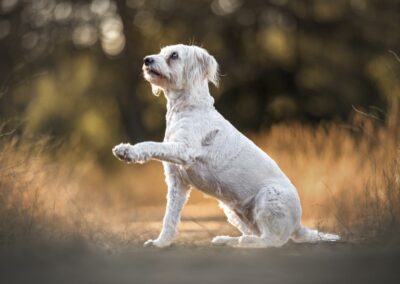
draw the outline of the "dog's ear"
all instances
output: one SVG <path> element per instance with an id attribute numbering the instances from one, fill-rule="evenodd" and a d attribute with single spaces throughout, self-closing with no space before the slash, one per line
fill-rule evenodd
<path id="1" fill-rule="evenodd" d="M 217 62 L 215 58 L 211 55 L 204 49 L 199 47 L 200 51 L 197 55 L 198 55 L 198 59 L 201 67 L 201 71 L 203 75 L 207 80 L 211 82 L 216 86 L 218 87 L 219 83 L 219 75 L 218 71 L 219 67 Z"/>
<path id="2" fill-rule="evenodd" d="M 219 67 L 217 62 L 215 58 L 212 56 L 208 54 L 207 64 L 206 69 L 207 70 L 206 73 L 207 79 L 211 82 L 217 87 L 218 87 L 219 83 Z"/>

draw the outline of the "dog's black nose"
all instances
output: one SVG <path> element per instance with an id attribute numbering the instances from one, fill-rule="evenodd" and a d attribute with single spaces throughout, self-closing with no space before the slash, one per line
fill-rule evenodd
<path id="1" fill-rule="evenodd" d="M 144 58 L 144 65 L 148 66 L 152 64 L 154 61 L 154 59 L 152 57 L 148 56 Z"/>

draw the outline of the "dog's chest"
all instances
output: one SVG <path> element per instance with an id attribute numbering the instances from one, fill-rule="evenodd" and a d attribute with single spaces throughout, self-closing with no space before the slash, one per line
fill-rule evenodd
<path id="1" fill-rule="evenodd" d="M 168 141 L 181 140 L 185 139 L 185 137 L 189 135 L 189 134 L 192 130 L 190 119 L 190 118 L 185 115 L 185 113 L 167 113 L 166 120 L 166 128 L 164 137 L 164 141 Z"/>

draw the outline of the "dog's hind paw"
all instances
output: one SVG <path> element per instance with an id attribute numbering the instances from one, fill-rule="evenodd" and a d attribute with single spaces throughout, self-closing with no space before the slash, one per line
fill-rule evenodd
<path id="1" fill-rule="evenodd" d="M 150 239 L 148 240 L 144 243 L 144 247 L 156 247 L 161 248 L 169 246 L 171 244 L 168 242 L 161 242 L 157 240 L 154 240 Z"/>
<path id="2" fill-rule="evenodd" d="M 229 246 L 235 245 L 238 243 L 239 237 L 221 236 L 217 236 L 213 238 L 211 242 L 214 245 L 220 246 L 225 245 L 231 245 Z"/>

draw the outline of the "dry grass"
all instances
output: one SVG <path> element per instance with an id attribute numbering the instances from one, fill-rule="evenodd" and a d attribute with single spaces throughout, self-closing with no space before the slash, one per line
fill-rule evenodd
<path id="1" fill-rule="evenodd" d="M 161 166 L 156 162 L 143 166 L 127 166 L 117 163 L 113 169 L 105 169 L 88 159 L 79 163 L 68 161 L 68 154 L 59 155 L 54 161 L 54 149 L 48 151 L 49 143 L 44 140 L 38 142 L 3 134 L 0 139 L 0 246 L 39 238 L 64 239 L 81 238 L 105 245 L 139 243 L 157 231 L 159 224 L 152 227 L 143 225 L 161 219 L 162 211 L 159 206 L 165 203 L 165 188 Z M 399 241 L 400 215 L 400 170 L 398 133 L 381 122 L 358 113 L 348 126 L 333 123 L 323 124 L 315 128 L 298 124 L 273 126 L 268 132 L 252 136 L 253 140 L 274 158 L 298 188 L 302 200 L 304 223 L 311 225 L 339 231 L 349 239 L 364 240 Z M 201 221 L 208 216 L 221 216 L 213 200 L 203 198 L 202 194 L 194 193 L 184 217 L 193 225 L 188 231 L 205 230 L 208 235 L 221 228 L 210 229 L 215 225 Z M 156 206 L 151 209 L 147 206 Z"/>
<path id="2" fill-rule="evenodd" d="M 28 139 L 3 136 L 0 141 L 1 154 L 0 159 L 0 246 L 45 240 L 66 241 L 81 239 L 97 242 L 112 241 L 120 241 L 124 237 L 119 226 L 117 231 L 110 223 L 116 220 L 113 216 L 113 204 L 116 200 L 103 193 L 104 186 L 102 182 L 106 180 L 106 175 L 100 172 L 99 168 L 89 161 L 73 165 L 68 162 L 53 161 L 53 156 L 47 153 L 54 153 L 54 149 L 49 149 L 49 144 L 46 140 L 36 141 Z M 122 224 L 121 218 L 118 218 L 118 224 Z M 102 175 L 102 180 L 97 179 Z M 110 218 L 106 218 L 109 214 Z"/>
<path id="3" fill-rule="evenodd" d="M 26 143 L 21 143 L 18 139 L 6 137 L 2 137 L 0 142 L 1 147 L 0 166 L 0 244 L 7 244 L 45 235 L 51 231 L 58 214 L 47 215 L 47 211 L 51 210 L 56 211 L 56 206 L 55 202 L 49 202 L 48 197 L 49 192 L 44 192 L 53 186 L 51 175 L 53 175 L 50 164 L 47 164 L 41 153 L 46 141 L 37 142 L 30 145 Z"/>
<path id="4" fill-rule="evenodd" d="M 398 133 L 380 121 L 357 112 L 351 124 L 340 124 L 334 123 L 322 124 L 316 128 L 299 125 L 279 125 L 272 128 L 267 134 L 254 137 L 255 141 L 273 157 L 297 187 L 301 197 L 303 208 L 303 221 L 313 226 L 320 226 L 324 228 L 339 230 L 348 238 L 365 239 L 375 239 L 388 234 L 388 230 L 400 227 L 400 169 Z"/>

